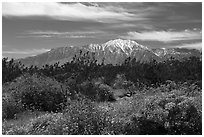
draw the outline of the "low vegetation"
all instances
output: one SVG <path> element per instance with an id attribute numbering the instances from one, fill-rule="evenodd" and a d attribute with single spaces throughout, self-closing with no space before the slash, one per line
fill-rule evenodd
<path id="1" fill-rule="evenodd" d="M 32 67 L 26 68 L 4 58 L 1 62 L 5 64 L 3 70 L 6 71 L 8 67 L 13 71 L 3 72 L 2 109 L 2 116 L 3 120 L 2 127 L 2 133 L 8 135 L 162 135 L 193 135 L 202 134 L 202 63 L 198 58 L 192 58 L 181 61 L 173 60 L 158 63 L 154 62 L 147 64 L 141 64 L 130 59 L 128 59 L 120 66 L 97 64 L 95 58 L 88 58 L 88 54 L 80 55 L 79 57 L 75 57 L 71 63 L 67 63 L 61 66 L 57 64 L 53 65 L 47 65 L 42 68 Z M 188 64 L 193 63 L 193 65 Z"/>

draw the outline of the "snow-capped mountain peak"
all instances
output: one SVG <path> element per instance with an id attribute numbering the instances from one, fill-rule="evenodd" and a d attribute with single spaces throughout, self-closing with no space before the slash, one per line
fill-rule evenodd
<path id="1" fill-rule="evenodd" d="M 108 48 L 111 50 L 109 51 L 113 51 L 115 48 L 116 52 L 118 52 L 119 54 L 120 50 L 121 50 L 128 55 L 132 53 L 134 49 L 135 50 L 148 50 L 148 48 L 144 46 L 139 44 L 136 42 L 131 40 L 115 39 L 116 40 L 111 40 L 107 42 L 102 45 L 103 47 L 103 49 Z"/>
<path id="2" fill-rule="evenodd" d="M 112 46 L 114 46 L 122 49 L 129 48 L 131 49 L 135 46 L 143 48 L 148 48 L 146 47 L 141 45 L 134 41 L 130 40 L 116 39 L 115 40 L 111 40 L 103 44 L 103 45 L 107 47 Z"/>
<path id="3" fill-rule="evenodd" d="M 136 42 L 131 40 L 115 39 L 116 40 L 111 40 L 105 43 L 100 45 L 98 44 L 91 44 L 88 46 L 89 50 L 94 51 L 99 51 L 97 50 L 106 51 L 110 51 L 112 53 L 118 53 L 122 52 L 128 55 L 130 55 L 133 51 L 134 50 L 148 50 L 148 48 L 144 46 L 139 44 Z"/>
<path id="4" fill-rule="evenodd" d="M 128 45 L 132 44 L 139 45 L 137 42 L 129 40 L 117 39 L 113 39 L 115 40 L 110 40 L 107 42 L 103 44 L 108 45 L 112 45 L 116 44 L 121 45 L 127 44 Z"/>

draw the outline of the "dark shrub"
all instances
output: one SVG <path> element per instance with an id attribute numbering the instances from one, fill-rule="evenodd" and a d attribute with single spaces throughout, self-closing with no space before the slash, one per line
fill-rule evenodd
<path id="1" fill-rule="evenodd" d="M 116 77 L 115 81 L 113 83 L 113 88 L 118 89 L 124 89 L 135 88 L 134 83 L 130 81 L 127 81 L 125 75 L 123 74 L 118 74 Z"/>
<path id="2" fill-rule="evenodd" d="M 94 82 L 88 81 L 86 81 L 84 82 L 79 85 L 78 84 L 79 92 L 83 95 L 84 95 L 88 98 L 94 101 L 100 101 L 98 102 L 109 101 L 113 101 L 115 100 L 113 96 L 113 93 L 111 92 L 112 88 L 110 86 L 103 84 L 98 84 Z"/>
<path id="3" fill-rule="evenodd" d="M 161 124 L 153 120 L 149 119 L 145 118 L 147 117 L 141 116 L 143 117 L 133 117 L 132 120 L 135 126 L 136 125 L 138 126 L 135 128 L 139 128 L 134 130 L 139 130 L 138 134 L 139 133 L 141 135 L 163 135 L 167 134 L 167 130 L 165 129 L 164 125 Z"/>
<path id="4" fill-rule="evenodd" d="M 14 116 L 18 113 L 23 111 L 24 109 L 23 110 L 23 106 L 20 102 L 16 102 L 12 96 L 8 93 L 4 93 L 2 96 L 2 118 L 5 119 L 12 119 L 16 117 Z"/>
<path id="5" fill-rule="evenodd" d="M 98 85 L 94 85 L 95 87 L 96 93 L 97 91 L 97 96 L 96 100 L 100 102 L 107 101 L 115 101 L 115 99 L 112 92 L 112 88 L 109 86 L 105 84 L 100 84 Z"/>
<path id="6" fill-rule="evenodd" d="M 20 62 L 15 62 L 13 58 L 10 60 L 7 58 L 2 58 L 2 83 L 4 83 L 9 82 L 13 80 L 22 74 L 23 70 L 23 66 L 24 67 Z"/>
<path id="7" fill-rule="evenodd" d="M 57 111 L 61 109 L 63 105 L 66 101 L 66 97 L 63 89 L 62 84 L 50 78 L 42 76 L 35 74 L 33 75 L 27 74 L 25 75 L 20 77 L 16 79 L 16 82 L 12 82 L 8 87 L 5 92 L 11 93 L 11 94 L 16 102 L 20 102 L 23 104 L 24 108 L 33 110 L 34 109 L 46 111 Z"/>
<path id="8" fill-rule="evenodd" d="M 200 115 L 195 107 L 190 100 L 186 99 L 188 100 L 183 101 L 176 106 L 172 107 L 169 111 L 168 117 L 168 121 L 169 127 L 168 125 L 169 134 L 189 135 L 202 134 L 202 120 L 201 115 Z"/>
<path id="9" fill-rule="evenodd" d="M 184 135 L 189 135 L 202 134 L 202 121 L 199 102 L 194 101 L 198 99 L 198 97 L 190 97 L 181 90 L 173 90 L 172 92 L 168 92 L 155 96 L 146 96 L 146 98 L 143 105 L 141 110 L 138 112 L 143 116 L 134 118 L 134 120 L 139 129 L 139 134 L 163 134 Z"/>
<path id="10" fill-rule="evenodd" d="M 93 99 L 95 98 L 97 93 L 94 87 L 94 84 L 93 83 L 89 81 L 86 81 L 82 83 L 77 85 L 78 88 L 80 93 L 84 95 Z"/>
<path id="11" fill-rule="evenodd" d="M 101 102 L 106 101 L 116 101 L 114 97 L 112 92 L 108 90 L 102 89 L 97 89 L 97 101 Z"/>
<path id="12" fill-rule="evenodd" d="M 135 121 L 131 120 L 131 122 L 127 122 L 124 127 L 124 133 L 122 134 L 129 135 L 139 135 L 140 131 L 139 130 L 138 123 Z"/>

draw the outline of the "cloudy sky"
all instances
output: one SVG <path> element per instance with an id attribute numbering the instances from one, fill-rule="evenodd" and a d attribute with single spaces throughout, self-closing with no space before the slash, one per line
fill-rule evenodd
<path id="1" fill-rule="evenodd" d="M 168 47 L 181 47 L 196 48 L 200 49 L 202 46 L 202 3 L 197 2 L 195 3 L 146 3 L 139 3 L 135 2 L 129 3 L 62 3 L 24 3 L 20 2 L 16 3 L 11 2 L 9 3 L 4 2 L 2 5 L 2 50 L 3 56 L 17 58 L 31 56 L 45 52 L 52 48 L 68 46 L 80 46 L 92 43 L 104 43 L 111 39 L 116 39 L 118 38 L 135 40 L 139 43 L 151 48 Z"/>

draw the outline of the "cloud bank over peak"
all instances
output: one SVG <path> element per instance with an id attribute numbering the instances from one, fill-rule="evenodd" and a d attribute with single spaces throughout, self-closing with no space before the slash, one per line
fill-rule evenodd
<path id="1" fill-rule="evenodd" d="M 127 33 L 127 35 L 123 36 L 121 36 L 121 38 L 137 40 L 146 41 L 157 41 L 167 43 L 169 43 L 177 41 L 194 40 L 202 40 L 202 31 L 200 30 L 189 30 L 185 29 L 187 30 L 177 31 L 162 31 L 164 30 L 158 31 L 144 31 L 140 32 L 132 31 Z"/>
<path id="2" fill-rule="evenodd" d="M 26 3 L 21 2 L 17 3 L 3 3 L 2 6 L 2 13 L 4 17 L 23 17 L 34 16 L 36 17 L 43 16 L 54 19 L 59 20 L 80 21 L 88 21 L 105 22 L 109 23 L 110 22 L 115 22 L 131 20 L 139 19 L 143 18 L 142 16 L 138 15 L 130 14 L 132 13 L 127 12 L 121 8 L 116 9 L 105 7 L 101 7 L 93 5 L 85 5 L 81 3 L 70 3 L 66 4 L 60 3 Z"/>
<path id="3" fill-rule="evenodd" d="M 176 46 L 176 47 L 180 48 L 184 48 L 195 49 L 202 50 L 202 42 L 196 42 L 198 43 L 194 43 L 184 44 Z"/>

